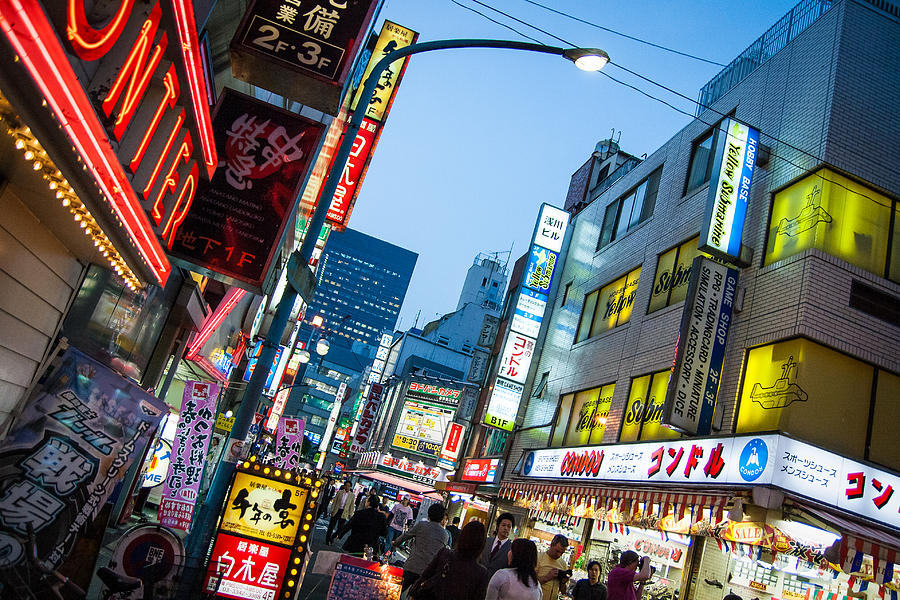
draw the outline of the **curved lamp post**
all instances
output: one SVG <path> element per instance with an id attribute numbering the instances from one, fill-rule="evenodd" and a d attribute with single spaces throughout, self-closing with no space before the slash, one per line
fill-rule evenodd
<path id="1" fill-rule="evenodd" d="M 271 364 L 280 339 L 287 325 L 290 313 L 298 292 L 290 274 L 308 266 L 319 232 L 324 224 L 327 212 L 352 149 L 367 106 L 371 99 L 382 72 L 397 60 L 415 54 L 437 50 L 461 48 L 494 48 L 530 51 L 561 56 L 575 63 L 577 68 L 588 71 L 599 71 L 609 60 L 608 54 L 602 50 L 587 48 L 563 48 L 508 40 L 454 39 L 418 43 L 400 48 L 388 54 L 375 65 L 365 82 L 355 111 L 346 129 L 321 192 L 301 247 L 292 253 L 288 266 L 290 283 L 281 297 L 258 359 L 258 366 Z M 217 469 L 205 501 L 201 506 L 186 546 L 186 562 L 203 560 L 206 554 L 216 516 L 225 499 L 225 493 L 235 468 L 235 464 L 222 462 Z M 229 439 L 245 439 L 260 395 L 264 386 L 267 369 L 257 368 L 253 373 L 239 405 Z M 185 584 L 195 578 L 187 576 L 182 578 Z"/>

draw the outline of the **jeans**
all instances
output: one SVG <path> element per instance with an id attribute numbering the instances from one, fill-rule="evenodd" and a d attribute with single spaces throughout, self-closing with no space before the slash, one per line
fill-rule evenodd
<path id="1" fill-rule="evenodd" d="M 389 551 L 391 549 L 391 545 L 393 540 L 401 535 L 402 535 L 402 531 L 389 526 L 386 538 L 386 547 Z"/>
<path id="2" fill-rule="evenodd" d="M 333 541 L 334 537 L 347 520 L 342 517 L 342 512 L 338 512 L 337 514 L 331 516 L 326 533 L 326 543 L 331 544 Z"/>

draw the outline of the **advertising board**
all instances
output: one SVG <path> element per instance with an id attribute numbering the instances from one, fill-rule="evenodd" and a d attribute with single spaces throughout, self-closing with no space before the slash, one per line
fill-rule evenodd
<path id="1" fill-rule="evenodd" d="M 467 459 L 461 476 L 461 480 L 467 482 L 490 483 L 495 482 L 497 477 L 502 471 L 502 465 L 503 461 L 500 459 Z"/>
<path id="2" fill-rule="evenodd" d="M 362 453 L 366 450 L 372 428 L 377 417 L 381 404 L 384 387 L 378 383 L 372 383 L 361 409 L 362 410 L 355 436 L 349 450 L 355 453 Z"/>
<path id="3" fill-rule="evenodd" d="M 271 544 L 249 540 L 236 536 L 220 533 L 216 538 L 204 587 L 206 591 L 215 592 L 216 597 L 224 597 L 239 600 L 274 600 L 285 576 L 291 553 L 290 549 Z"/>
<path id="4" fill-rule="evenodd" d="M 510 332 L 500 359 L 498 372 L 499 376 L 524 385 L 535 349 L 536 339 L 514 332 Z"/>
<path id="5" fill-rule="evenodd" d="M 220 530 L 242 536 L 277 544 L 292 544 L 303 517 L 307 494 L 306 488 L 267 478 L 238 471 L 225 506 L 224 514 L 220 526 Z"/>
<path id="6" fill-rule="evenodd" d="M 486 411 L 484 420 L 485 424 L 512 432 L 525 386 L 513 381 L 498 377 L 495 381 L 491 394 L 489 405 Z"/>
<path id="7" fill-rule="evenodd" d="M 406 401 L 401 412 L 398 424 L 391 445 L 396 448 L 437 459 L 440 454 L 444 436 L 455 414 L 455 410 L 431 404 L 411 401 Z"/>
<path id="8" fill-rule="evenodd" d="M 450 423 L 438 458 L 438 466 L 448 469 L 454 469 L 460 452 L 465 430 L 463 425 L 456 423 Z"/>

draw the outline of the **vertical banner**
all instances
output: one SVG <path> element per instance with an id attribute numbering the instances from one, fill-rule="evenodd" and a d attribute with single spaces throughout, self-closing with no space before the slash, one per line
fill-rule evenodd
<path id="1" fill-rule="evenodd" d="M 447 469 L 454 469 L 461 449 L 462 441 L 466 428 L 462 425 L 454 422 L 449 425 L 437 462 L 437 466 Z"/>
<path id="2" fill-rule="evenodd" d="M 299 468 L 301 457 L 303 434 L 305 427 L 305 421 L 302 419 L 290 418 L 283 418 L 278 422 L 276 438 L 275 453 L 275 464 L 281 468 L 286 469 L 295 469 Z"/>
<path id="3" fill-rule="evenodd" d="M 46 581 L 27 558 L 26 538 L 29 528 L 34 532 L 38 559 L 48 568 L 58 568 L 72 550 L 77 538 L 99 513 L 114 487 L 122 478 L 134 460 L 142 455 L 161 419 L 169 411 L 165 404 L 105 366 L 70 347 L 59 359 L 59 364 L 33 392 L 4 440 L 0 460 L 0 581 L 21 583 L 22 589 L 36 592 L 47 589 Z M 13 597 L 17 592 L 12 583 L 3 591 Z"/>
<path id="4" fill-rule="evenodd" d="M 219 389 L 216 384 L 197 381 L 187 381 L 185 385 L 180 415 L 172 448 L 168 474 L 165 480 L 158 515 L 161 525 L 185 530 L 189 529 L 202 478 L 206 455 L 212 432 L 217 398 Z"/>
<path id="5" fill-rule="evenodd" d="M 265 424 L 265 429 L 271 432 L 275 431 L 285 407 L 286 402 L 290 392 L 290 388 L 283 388 L 276 395 L 267 420 Z"/>
<path id="6" fill-rule="evenodd" d="M 718 391 L 735 295 L 737 291 L 738 271 L 727 267 L 701 255 L 694 259 L 691 269 L 691 282 L 684 308 L 674 364 L 668 386 L 663 422 L 679 430 L 694 435 L 709 435 Z"/>
<path id="7" fill-rule="evenodd" d="M 361 453 L 365 451 L 374 422 L 377 417 L 381 404 L 384 387 L 382 384 L 372 383 L 364 404 L 362 408 L 362 412 L 354 439 L 350 447 L 350 451 L 356 453 Z"/>

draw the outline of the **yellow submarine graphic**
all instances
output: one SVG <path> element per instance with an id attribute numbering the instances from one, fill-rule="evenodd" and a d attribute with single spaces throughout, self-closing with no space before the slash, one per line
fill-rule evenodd
<path id="1" fill-rule="evenodd" d="M 797 216 L 791 219 L 783 218 L 779 223 L 777 230 L 777 234 L 789 236 L 796 236 L 814 227 L 820 222 L 831 223 L 833 219 L 831 215 L 824 209 L 820 206 L 821 196 L 821 190 L 819 186 L 815 185 L 812 190 L 806 197 L 807 201 L 805 205 Z"/>
<path id="2" fill-rule="evenodd" d="M 787 362 L 782 365 L 782 375 L 771 387 L 765 387 L 755 382 L 750 394 L 750 399 L 758 403 L 765 409 L 774 409 L 786 407 L 797 401 L 805 403 L 808 399 L 808 394 L 798 385 L 791 381 L 793 371 L 796 377 L 797 364 L 792 361 L 794 357 L 790 356 Z"/>

